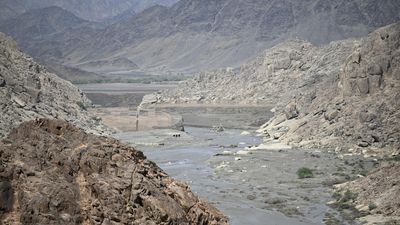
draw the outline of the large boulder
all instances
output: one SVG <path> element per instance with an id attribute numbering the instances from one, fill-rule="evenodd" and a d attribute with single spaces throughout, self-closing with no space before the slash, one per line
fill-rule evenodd
<path id="1" fill-rule="evenodd" d="M 146 159 L 142 152 L 136 150 L 113 139 L 88 134 L 66 122 L 59 120 L 40 119 L 30 122 L 26 122 L 11 132 L 7 138 L 0 142 L 0 217 L 3 224 L 100 224 L 104 225 L 133 224 L 141 225 L 172 224 L 227 225 L 227 218 L 211 205 L 195 196 L 186 184 L 174 180 L 152 162 Z"/>

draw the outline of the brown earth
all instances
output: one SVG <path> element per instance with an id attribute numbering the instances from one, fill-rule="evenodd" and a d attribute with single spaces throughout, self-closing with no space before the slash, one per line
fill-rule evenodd
<path id="1" fill-rule="evenodd" d="M 152 162 L 147 160 L 143 153 L 121 143 L 114 139 L 87 134 L 65 121 L 40 119 L 34 121 L 26 122 L 11 132 L 7 138 L 0 142 L 0 219 L 3 224 L 203 224 L 228 224 L 226 217 L 211 205 L 201 200 L 192 193 L 188 186 L 171 178 Z"/>
<path id="2" fill-rule="evenodd" d="M 352 182 L 349 184 L 349 188 L 358 194 L 356 201 L 356 204 L 370 207 L 372 211 L 378 214 L 382 214 L 388 216 L 400 216 L 400 169 L 400 162 L 391 162 L 389 163 L 385 163 L 378 168 L 370 172 L 369 175 L 365 177 Z"/>

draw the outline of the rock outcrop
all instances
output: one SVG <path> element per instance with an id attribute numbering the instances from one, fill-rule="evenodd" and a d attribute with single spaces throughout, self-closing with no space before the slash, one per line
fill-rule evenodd
<path id="1" fill-rule="evenodd" d="M 373 154 L 384 152 L 388 154 L 400 154 L 400 116 L 399 112 L 400 104 L 400 81 L 399 77 L 400 71 L 400 22 L 377 30 L 362 40 L 355 42 L 352 53 L 347 56 L 336 79 L 338 83 L 335 92 L 329 91 L 329 87 L 322 86 L 327 90 L 318 92 L 311 104 L 306 99 L 296 96 L 289 104 L 295 104 L 300 110 L 300 116 L 295 119 L 280 122 L 282 116 L 278 115 L 264 126 L 264 132 L 270 134 L 283 129 L 288 131 L 278 139 L 293 145 L 298 145 L 306 147 L 330 147 L 338 150 L 349 150 L 356 153 Z"/>
<path id="2" fill-rule="evenodd" d="M 20 51 L 15 42 L 4 34 L 0 32 L 0 132 L 0 137 L 4 136 L 13 128 L 26 121 L 41 117 L 63 119 L 72 123 L 93 133 L 101 134 L 108 131 L 101 123 L 101 122 L 92 117 L 86 110 L 91 104 L 84 94 L 75 86 L 51 73 L 47 72 L 46 68 L 34 62 L 31 58 Z"/>
<path id="3" fill-rule="evenodd" d="M 88 134 L 66 122 L 59 120 L 38 119 L 34 121 L 26 122 L 11 132 L 7 138 L 0 142 L 0 219 L 4 225 L 11 224 L 129 224 L 176 224 L 221 225 L 228 224 L 225 216 L 212 206 L 196 197 L 189 189 L 187 185 L 172 179 L 152 162 L 147 160 L 142 153 L 113 139 Z"/>

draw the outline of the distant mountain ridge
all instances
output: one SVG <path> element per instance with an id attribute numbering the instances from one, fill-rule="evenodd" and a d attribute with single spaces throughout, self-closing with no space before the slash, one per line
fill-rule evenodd
<path id="1" fill-rule="evenodd" d="M 84 56 L 75 60 L 84 61 L 119 55 L 128 58 L 149 71 L 161 72 L 167 70 L 185 72 L 196 72 L 208 69 L 225 67 L 230 66 L 235 67 L 253 58 L 264 49 L 289 38 L 300 38 L 316 44 L 321 44 L 340 39 L 363 36 L 378 27 L 400 20 L 400 1 L 388 0 L 378 2 L 371 0 L 364 1 L 356 0 L 333 0 L 329 1 L 321 0 L 296 1 L 292 0 L 275 1 L 255 0 L 246 1 L 234 0 L 181 0 L 170 8 L 164 7 L 153 7 L 133 16 L 130 20 L 107 27 L 97 35 L 95 41 L 79 43 L 80 47 L 75 55 Z M 95 45 L 107 46 L 98 50 Z M 72 65 L 76 63 L 72 60 L 68 62 Z"/>
<path id="2" fill-rule="evenodd" d="M 87 0 L 81 1 L 83 0 L 0 0 L 0 20 L 3 20 L 15 17 L 30 10 L 35 9 L 44 8 L 52 6 L 57 6 L 69 11 L 86 20 L 95 21 L 100 21 L 117 16 L 128 10 L 137 12 L 141 12 L 143 10 L 156 4 L 167 5 L 171 5 L 178 0 Z"/>
<path id="3" fill-rule="evenodd" d="M 129 14 L 121 20 L 102 28 L 84 27 L 77 29 L 69 29 L 68 32 L 43 36 L 34 40 L 28 32 L 23 33 L 23 37 L 13 37 L 18 40 L 22 40 L 24 49 L 34 56 L 45 60 L 51 60 L 70 67 L 79 67 L 79 65 L 92 65 L 92 62 L 126 59 L 138 65 L 136 69 L 150 74 L 173 73 L 193 73 L 216 68 L 237 67 L 252 59 L 265 49 L 288 39 L 301 39 L 309 41 L 314 44 L 324 44 L 336 40 L 364 36 L 377 28 L 400 20 L 400 1 L 394 0 L 377 1 L 373 0 L 308 0 L 304 1 L 286 0 L 182 0 L 169 7 L 155 6 L 133 15 Z M 96 68 L 83 68 L 93 72 Z"/>

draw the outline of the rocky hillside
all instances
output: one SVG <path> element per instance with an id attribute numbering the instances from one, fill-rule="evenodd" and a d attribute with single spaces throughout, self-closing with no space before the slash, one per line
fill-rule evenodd
<path id="1" fill-rule="evenodd" d="M 317 47 L 307 42 L 297 41 L 286 42 L 268 50 L 261 56 L 253 62 L 241 67 L 240 71 L 226 70 L 200 74 L 193 79 L 183 83 L 175 90 L 165 91 L 160 94 L 146 97 L 147 103 L 208 103 L 265 104 L 275 105 L 275 117 L 259 130 L 264 133 L 269 140 L 279 140 L 295 146 L 312 147 L 327 147 L 353 151 L 367 154 L 367 148 L 370 154 L 383 149 L 388 153 L 399 151 L 400 141 L 400 128 L 399 99 L 400 95 L 399 80 L 400 69 L 399 60 L 400 32 L 400 22 L 380 29 L 374 32 L 367 37 L 359 40 L 350 40 L 335 42 L 325 46 Z"/>
<path id="2" fill-rule="evenodd" d="M 400 148 L 400 98 L 400 22 L 377 30 L 365 38 L 355 42 L 352 52 L 345 60 L 337 74 L 335 92 L 327 91 L 319 91 L 311 101 L 306 96 L 296 95 L 285 108 L 283 114 L 277 113 L 276 117 L 264 126 L 264 132 L 275 139 L 279 139 L 293 145 L 317 147 L 324 146 L 357 153 L 374 154 L 383 151 L 390 154 L 400 154 Z"/>
<path id="3" fill-rule="evenodd" d="M 0 220 L 5 224 L 134 224 L 141 225 L 145 224 L 220 225 L 228 224 L 225 216 L 212 206 L 196 197 L 185 184 L 172 179 L 152 162 L 148 161 L 142 153 L 113 139 L 86 134 L 81 130 L 63 121 L 41 119 L 24 123 L 18 128 L 13 130 L 7 138 L 0 142 L 0 161 L 2 166 L 0 170 Z"/>
<path id="4" fill-rule="evenodd" d="M 103 133 L 106 129 L 86 111 L 86 107 L 90 106 L 91 102 L 87 99 L 81 91 L 70 83 L 49 72 L 42 66 L 38 64 L 19 50 L 15 42 L 4 34 L 0 32 L 0 110 L 0 136 L 4 136 L 13 128 L 26 121 L 41 117 L 64 119 L 84 129 L 93 133 Z"/>
<path id="5" fill-rule="evenodd" d="M 351 53 L 353 46 L 353 41 L 348 41 L 334 42 L 326 46 L 320 47 L 315 46 L 308 42 L 297 40 L 292 40 L 280 44 L 266 51 L 254 61 L 242 66 L 240 69 L 224 69 L 201 73 L 190 80 L 185 81 L 179 85 L 178 89 L 167 90 L 155 97 L 158 103 L 224 103 L 247 104 L 267 104 L 271 105 L 279 104 L 292 98 L 299 95 L 308 95 L 310 99 L 316 94 L 314 89 L 321 87 L 335 89 L 337 81 L 336 77 L 342 64 L 347 56 Z M 324 85 L 315 85 L 322 83 Z"/>
<path id="6" fill-rule="evenodd" d="M 400 220 L 397 219 L 400 217 L 400 209 L 399 205 L 400 199 L 400 189 L 398 185 L 400 182 L 400 162 L 387 162 L 372 171 L 367 176 L 348 183 L 337 185 L 337 190 L 341 191 L 348 190 L 352 193 L 357 193 L 353 200 L 352 204 L 356 205 L 358 210 L 362 212 L 369 211 L 370 210 L 372 214 L 377 214 L 378 218 L 384 216 L 392 220 L 392 224 L 398 224 Z M 391 224 L 389 221 L 385 224 Z"/>

